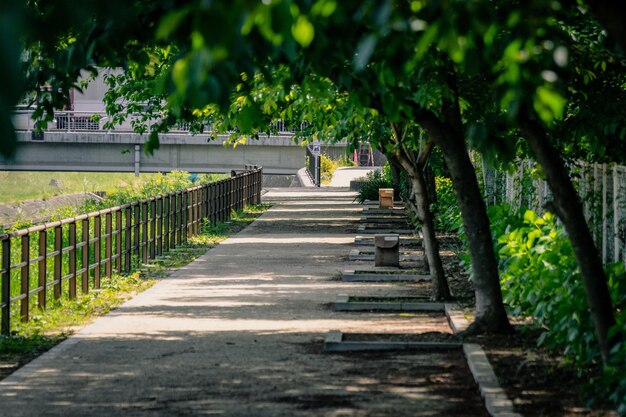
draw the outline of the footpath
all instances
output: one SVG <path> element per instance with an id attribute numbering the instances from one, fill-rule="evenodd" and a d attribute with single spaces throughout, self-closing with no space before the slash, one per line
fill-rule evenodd
<path id="1" fill-rule="evenodd" d="M 485 416 L 484 408 L 461 351 L 324 353 L 323 336 L 331 329 L 357 333 L 414 333 L 435 330 L 432 323 L 412 314 L 335 312 L 329 305 L 340 292 L 376 295 L 406 295 L 411 292 L 411 284 L 346 283 L 338 279 L 340 272 L 354 265 L 348 260 L 362 208 L 353 202 L 353 194 L 343 189 L 273 189 L 262 198 L 274 206 L 245 230 L 228 240 L 78 333 L 0 382 L 0 416 L 327 416 Z"/>

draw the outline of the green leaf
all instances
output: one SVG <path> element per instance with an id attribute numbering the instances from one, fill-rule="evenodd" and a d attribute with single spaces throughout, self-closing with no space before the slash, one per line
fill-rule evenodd
<path id="1" fill-rule="evenodd" d="M 158 133 L 157 131 L 152 131 L 149 136 L 148 139 L 145 144 L 145 153 L 148 155 L 153 155 L 154 151 L 159 149 L 160 145 Z"/>
<path id="2" fill-rule="evenodd" d="M 155 34 L 156 39 L 161 40 L 168 38 L 172 33 L 176 31 L 183 21 L 186 18 L 190 11 L 188 7 L 182 7 L 184 8 L 177 9 L 164 16 L 161 20 Z"/>
<path id="3" fill-rule="evenodd" d="M 334 0 L 318 0 L 311 9 L 311 15 L 317 16 L 328 17 L 333 14 L 337 6 L 337 2 Z"/>
<path id="4" fill-rule="evenodd" d="M 306 48 L 310 45 L 314 38 L 315 30 L 314 32 L 314 27 L 305 15 L 299 15 L 296 21 L 292 27 L 292 35 L 296 41 L 304 48 Z"/>
<path id="5" fill-rule="evenodd" d="M 537 217 L 537 215 L 534 211 L 530 210 L 526 210 L 523 216 L 524 221 L 529 223 L 533 223 Z"/>
<path id="6" fill-rule="evenodd" d="M 561 94 L 554 90 L 545 86 L 537 87 L 534 99 L 534 108 L 545 123 L 549 123 L 556 119 L 562 119 L 565 106 L 566 100 Z"/>

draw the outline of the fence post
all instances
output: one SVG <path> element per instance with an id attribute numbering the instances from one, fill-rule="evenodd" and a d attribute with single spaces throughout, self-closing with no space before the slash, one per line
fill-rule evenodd
<path id="1" fill-rule="evenodd" d="M 169 249 L 172 249 L 176 247 L 177 227 L 177 197 L 176 193 L 170 194 L 170 198 L 169 217 L 170 215 L 169 234 L 170 242 Z"/>
<path id="2" fill-rule="evenodd" d="M 122 232 L 123 228 L 122 219 L 122 209 L 120 208 L 115 212 L 116 222 L 116 235 L 115 244 L 116 264 L 115 262 L 117 272 L 121 274 L 122 272 Z"/>
<path id="3" fill-rule="evenodd" d="M 125 213 L 125 228 L 124 237 L 125 241 L 124 256 L 124 270 L 129 273 L 131 268 L 132 244 L 132 211 L 131 206 L 128 206 L 124 209 Z"/>
<path id="4" fill-rule="evenodd" d="M 69 286 L 69 298 L 72 299 L 76 298 L 76 225 L 74 220 L 69 225 Z"/>
<path id="5" fill-rule="evenodd" d="M 81 264 L 83 269 L 81 283 L 82 288 L 82 292 L 85 294 L 89 292 L 89 227 L 89 218 L 82 219 L 82 241 Z"/>
<path id="6" fill-rule="evenodd" d="M 133 208 L 133 248 L 134 254 L 138 261 L 140 254 L 140 206 L 138 202 L 136 202 Z"/>
<path id="7" fill-rule="evenodd" d="M 177 192 L 176 195 L 176 244 L 180 245 L 183 241 L 182 230 L 184 221 L 183 214 L 183 192 Z"/>
<path id="8" fill-rule="evenodd" d="M 166 194 L 163 199 L 162 203 L 163 209 L 162 207 L 163 225 L 162 231 L 163 237 L 163 251 L 168 253 L 170 244 L 170 235 L 169 231 L 170 225 L 170 195 Z"/>
<path id="9" fill-rule="evenodd" d="M 618 262 L 620 259 L 620 249 L 619 228 L 620 217 L 619 206 L 619 170 L 617 166 L 613 166 L 613 220 L 614 242 L 614 262 Z"/>
<path id="10" fill-rule="evenodd" d="M 607 223 L 607 169 L 606 164 L 602 164 L 602 232 L 601 236 L 602 240 L 602 258 L 603 264 L 607 264 L 608 254 L 608 246 Z"/>
<path id="11" fill-rule="evenodd" d="M 148 233 L 148 225 L 149 221 L 148 218 L 148 202 L 144 200 L 141 204 L 141 250 L 142 262 L 146 265 L 148 258 L 149 240 Z"/>
<path id="12" fill-rule="evenodd" d="M 153 197 L 150 201 L 150 237 L 149 242 L 150 240 L 149 251 L 149 258 L 154 260 L 156 253 L 156 202 Z"/>
<path id="13" fill-rule="evenodd" d="M 112 221 L 112 216 L 111 212 L 107 212 L 105 216 L 105 232 L 106 236 L 105 243 L 105 276 L 109 279 L 112 275 Z"/>
<path id="14" fill-rule="evenodd" d="M 62 257 L 63 253 L 62 234 L 62 224 L 55 227 L 54 233 L 55 235 L 54 246 L 54 250 L 56 254 L 54 258 L 54 299 L 60 299 L 62 292 Z"/>
<path id="15" fill-rule="evenodd" d="M 257 174 L 257 183 L 256 198 L 257 204 L 260 204 L 261 202 L 262 181 L 263 177 L 263 168 L 260 168 Z"/>
<path id="16" fill-rule="evenodd" d="M 21 270 L 21 295 L 25 298 L 21 298 L 20 307 L 21 322 L 28 322 L 29 318 L 29 278 L 30 256 L 30 235 L 27 233 L 21 237 L 21 261 L 22 265 Z"/>
<path id="17" fill-rule="evenodd" d="M 163 251 L 163 196 L 158 196 L 155 203 L 156 205 L 156 210 L 155 214 L 157 219 L 156 224 L 156 233 L 157 237 L 156 248 L 156 256 L 161 256 Z"/>
<path id="18" fill-rule="evenodd" d="M 102 249 L 101 240 L 101 217 L 99 213 L 94 219 L 94 261 L 95 265 L 94 274 L 94 288 L 99 290 L 101 283 L 101 253 Z M 118 242 L 120 237 L 118 236 Z"/>
<path id="19" fill-rule="evenodd" d="M 47 297 L 46 290 L 46 283 L 47 261 L 47 230 L 46 229 L 39 231 L 39 255 L 40 259 L 38 267 L 38 285 L 40 289 L 38 293 L 38 306 L 40 310 L 45 310 L 46 306 Z"/>
<path id="20" fill-rule="evenodd" d="M 1 324 L 1 333 L 5 335 L 10 334 L 10 288 L 11 262 L 10 237 L 6 235 L 6 238 L 2 240 L 2 287 L 1 302 L 2 308 L 1 313 L 2 317 Z"/>

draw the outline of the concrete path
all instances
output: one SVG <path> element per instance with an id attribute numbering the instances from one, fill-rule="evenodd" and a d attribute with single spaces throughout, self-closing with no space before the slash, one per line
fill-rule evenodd
<path id="1" fill-rule="evenodd" d="M 370 172 L 376 169 L 378 169 L 381 167 L 340 167 L 335 170 L 333 177 L 330 182 L 326 187 L 350 187 L 350 181 L 359 178 L 364 177 Z"/>
<path id="2" fill-rule="evenodd" d="M 322 335 L 332 328 L 348 332 L 421 332 L 442 327 L 441 319 L 402 314 L 342 313 L 332 311 L 327 305 L 339 293 L 358 291 L 365 295 L 409 294 L 418 290 L 410 286 L 369 285 L 361 287 L 335 280 L 340 271 L 355 265 L 346 261 L 361 208 L 351 202 L 354 195 L 344 190 L 272 190 L 263 197 L 278 204 L 245 230 L 221 244 L 202 257 L 83 330 L 0 383 L 0 416 L 271 416 L 475 416 L 486 415 L 460 352 L 332 354 L 322 352 Z"/>

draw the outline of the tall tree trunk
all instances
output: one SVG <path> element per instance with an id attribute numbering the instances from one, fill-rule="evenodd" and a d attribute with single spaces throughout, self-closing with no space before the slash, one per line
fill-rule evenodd
<path id="1" fill-rule="evenodd" d="M 617 342 L 617 338 L 611 339 L 608 335 L 609 329 L 616 323 L 606 277 L 600 257 L 584 216 L 583 209 L 566 167 L 557 150 L 553 147 L 543 126 L 537 119 L 534 112 L 528 111 L 520 114 L 520 130 L 531 148 L 542 168 L 554 197 L 553 204 L 548 209 L 554 212 L 561 220 L 568 234 L 581 271 L 588 304 L 595 327 L 603 359 L 606 364 L 612 346 Z"/>
<path id="2" fill-rule="evenodd" d="M 420 163 L 421 159 L 425 162 L 426 158 L 422 153 L 415 162 L 410 159 L 403 150 L 398 150 L 395 156 L 400 164 L 411 180 L 412 189 L 414 196 L 414 205 L 421 224 L 422 235 L 425 254 L 428 262 L 432 286 L 432 298 L 438 300 L 444 300 L 452 298 L 450 292 L 439 251 L 439 247 L 435 232 L 433 212 L 430 209 L 430 202 L 423 170 L 424 163 Z M 425 151 L 429 154 L 432 149 L 432 145 L 430 145 L 430 150 Z"/>
<path id="3" fill-rule="evenodd" d="M 432 113 L 419 108 L 416 112 L 417 122 L 422 126 L 429 136 L 440 148 L 451 176 L 468 241 L 472 265 L 472 275 L 476 298 L 476 318 L 467 333 L 485 332 L 494 333 L 509 333 L 511 329 L 503 302 L 496 260 L 486 207 L 481 194 L 475 172 L 464 143 L 462 126 L 457 103 L 448 103 L 448 108 L 444 110 L 445 120 L 441 121 Z"/>
<path id="4" fill-rule="evenodd" d="M 429 198 L 429 203 L 432 205 L 437 205 L 436 180 L 435 175 L 430 163 L 427 163 L 424 167 L 424 176 L 427 190 Z"/>

